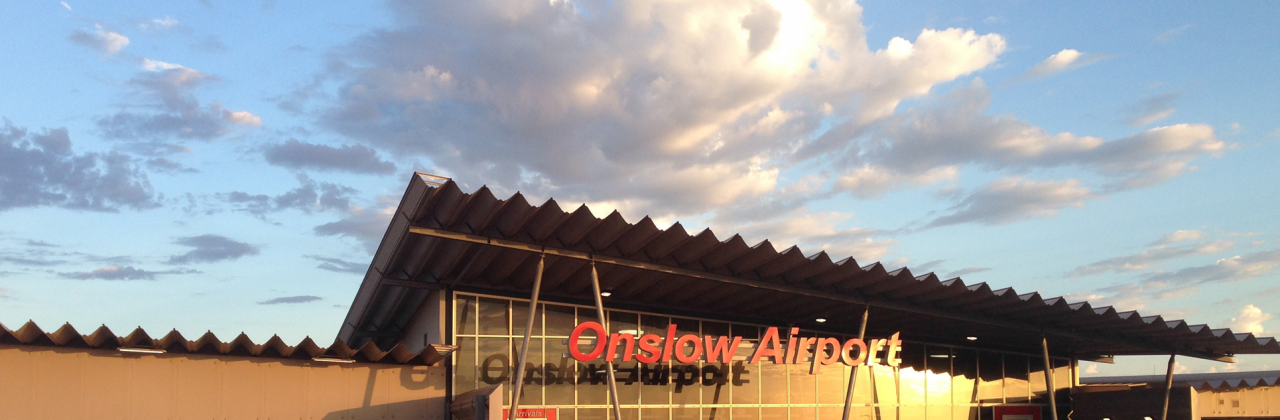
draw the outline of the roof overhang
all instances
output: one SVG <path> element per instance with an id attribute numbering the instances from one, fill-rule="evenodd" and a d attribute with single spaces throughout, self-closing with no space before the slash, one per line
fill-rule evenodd
<path id="1" fill-rule="evenodd" d="M 451 180 L 415 173 L 388 228 L 338 336 L 356 345 L 368 340 L 390 343 L 400 340 L 407 322 L 431 291 L 444 288 L 519 296 L 529 295 L 538 255 L 547 255 L 542 289 L 543 299 L 575 303 L 591 303 L 590 265 L 598 267 L 602 289 L 612 291 L 606 306 L 775 325 L 794 325 L 811 330 L 855 334 L 864 307 L 870 306 L 868 333 L 874 335 L 901 331 L 906 339 L 1022 352 L 1037 353 L 1043 336 L 1055 355 L 1078 357 L 1175 354 L 1228 362 L 1234 354 L 1280 354 L 1276 340 L 1136 313 L 1031 293 L 1019 294 L 1011 288 L 993 289 L 984 283 L 967 284 L 960 278 L 942 280 L 931 273 L 916 275 L 906 268 L 888 270 L 878 262 L 863 266 L 851 258 L 834 261 L 824 252 L 806 255 L 794 245 L 779 252 L 768 240 L 750 246 L 737 234 L 721 241 L 710 229 L 691 235 L 678 223 L 661 230 L 647 217 L 633 224 L 614 211 L 601 220 L 582 205 L 569 214 L 552 199 L 534 207 L 518 193 L 502 201 L 485 188 L 466 194 Z"/>

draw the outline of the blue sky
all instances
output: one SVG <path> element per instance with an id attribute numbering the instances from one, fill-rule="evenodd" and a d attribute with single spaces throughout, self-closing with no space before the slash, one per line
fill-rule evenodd
<path id="1" fill-rule="evenodd" d="M 907 7 L 895 2 L 563 2 L 491 0 L 456 4 L 391 2 L 359 7 L 286 1 L 249 2 L 15 3 L 0 21 L 0 277 L 0 322 L 13 328 L 30 318 L 49 330 L 67 321 L 85 331 L 102 323 L 121 333 L 134 327 L 233 336 L 333 337 L 392 209 L 413 170 L 450 176 L 470 190 L 486 184 L 498 192 L 590 205 L 599 217 L 616 208 L 631 222 L 646 216 L 816 250 L 1029 291 L 1266 335 L 1280 334 L 1280 227 L 1273 210 L 1280 202 L 1280 136 L 1274 3 L 1130 3 L 918 2 Z M 1280 359 L 1246 356 L 1238 366 L 1187 361 L 1188 371 L 1280 368 Z M 1164 361 L 1138 358 L 1113 366 L 1085 366 L 1087 373 L 1148 373 Z"/>

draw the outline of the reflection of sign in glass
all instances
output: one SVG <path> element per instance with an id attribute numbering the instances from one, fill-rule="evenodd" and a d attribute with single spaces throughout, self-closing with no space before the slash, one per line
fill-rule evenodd
<path id="1" fill-rule="evenodd" d="M 614 365 L 616 382 L 626 385 L 638 384 L 666 386 L 673 383 L 678 394 L 686 386 L 701 385 L 705 386 L 722 385 L 740 386 L 750 382 L 750 372 L 742 361 L 730 365 L 709 363 L 701 367 L 694 365 L 673 365 L 669 367 L 655 364 L 627 363 Z M 562 358 L 559 364 L 550 363 L 540 366 L 530 363 L 526 364 L 523 382 L 527 385 L 535 384 L 540 385 L 587 384 L 595 385 L 607 383 L 606 364 L 579 364 L 568 358 Z M 504 354 L 494 354 L 485 358 L 480 367 L 480 380 L 488 384 L 495 384 L 513 381 L 510 359 Z"/>
<path id="2" fill-rule="evenodd" d="M 520 419 L 541 420 L 557 420 L 557 409 L 553 408 L 519 408 L 516 414 L 516 418 Z M 510 413 L 510 409 L 504 409 L 502 418 L 505 419 L 509 418 Z"/>
<path id="3" fill-rule="evenodd" d="M 1041 420 L 1041 408 L 1034 406 L 996 406 L 993 411 L 993 416 L 994 420 Z"/>

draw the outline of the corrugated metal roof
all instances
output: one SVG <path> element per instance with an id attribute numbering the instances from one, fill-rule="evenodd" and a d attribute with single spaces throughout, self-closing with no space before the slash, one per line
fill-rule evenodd
<path id="1" fill-rule="evenodd" d="M 547 247 L 628 260 L 770 285 L 772 289 L 618 265 L 598 264 L 603 289 L 613 292 L 606 306 L 783 325 L 838 332 L 855 332 L 863 307 L 849 302 L 860 298 L 872 303 L 868 334 L 900 331 L 916 340 L 1038 353 L 1042 330 L 1055 353 L 1064 355 L 1186 354 L 1209 358 L 1232 354 L 1280 353 L 1276 339 L 1111 308 L 988 285 L 938 277 L 932 273 L 916 274 L 907 268 L 890 269 L 878 262 L 863 265 L 851 258 L 835 259 L 823 251 L 807 254 L 795 245 L 780 249 L 768 240 L 749 245 L 739 234 L 722 239 L 709 229 L 690 233 L 679 223 L 660 230 L 648 216 L 632 224 L 615 211 L 599 219 L 584 205 L 565 211 L 554 199 L 532 206 L 520 193 L 500 200 L 485 186 L 468 195 L 450 180 L 418 174 L 411 180 L 338 336 L 358 344 L 370 338 L 386 344 L 398 340 L 409 319 L 432 289 L 445 287 L 521 295 L 529 294 L 538 253 L 529 251 Z M 542 289 L 545 298 L 590 303 L 589 261 L 548 254 Z M 410 228 L 452 232 L 527 245 L 526 251 L 410 233 Z M 812 321 L 818 316 L 830 320 L 822 325 Z M 980 337 L 978 343 L 965 341 L 968 336 Z"/>
<path id="2" fill-rule="evenodd" d="M 33 322 L 29 321 L 16 330 L 11 330 L 0 323 L 0 344 L 112 350 L 123 348 L 132 349 L 161 350 L 170 354 L 198 354 L 309 360 L 315 358 L 347 359 L 363 363 L 401 364 L 410 365 L 432 365 L 442 360 L 455 350 L 455 346 L 432 344 L 417 352 L 412 351 L 402 343 L 398 343 L 386 351 L 381 350 L 376 343 L 369 342 L 353 350 L 340 338 L 327 347 L 319 347 L 308 337 L 293 346 L 286 345 L 278 336 L 273 336 L 262 344 L 256 344 L 246 335 L 242 333 L 229 342 L 224 342 L 208 331 L 195 340 L 188 340 L 174 329 L 160 338 L 153 338 L 140 327 L 124 336 L 118 336 L 105 326 L 101 326 L 89 334 L 81 334 L 68 323 L 53 332 L 45 332 Z"/>
<path id="3" fill-rule="evenodd" d="M 1174 386 L 1189 386 L 1202 390 L 1226 390 L 1280 385 L 1280 369 L 1269 371 L 1249 371 L 1185 374 L 1174 374 Z M 1153 384 L 1163 388 L 1165 377 L 1161 375 L 1140 375 L 1134 376 L 1088 377 L 1081 378 L 1081 383 L 1088 385 L 1148 384 Z"/>

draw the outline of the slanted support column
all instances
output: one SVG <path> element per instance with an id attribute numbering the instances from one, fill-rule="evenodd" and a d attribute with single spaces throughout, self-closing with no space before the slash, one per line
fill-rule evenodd
<path id="1" fill-rule="evenodd" d="M 1054 384 L 1053 370 L 1048 348 L 1047 338 L 1042 336 L 1042 344 L 1044 367 L 1044 371 L 1048 396 L 1050 407 L 1051 420 L 1058 420 L 1056 400 L 1056 390 Z"/>
<path id="2" fill-rule="evenodd" d="M 524 366 L 527 362 L 527 355 L 539 299 L 540 289 L 544 268 L 545 254 L 541 254 L 535 274 L 530 301 L 528 315 L 521 348 L 518 364 L 512 367 L 515 371 L 515 381 L 508 420 L 516 420 L 525 372 Z M 501 400 L 496 403 L 501 404 Z"/>
<path id="3" fill-rule="evenodd" d="M 607 342 L 609 339 L 605 313 L 603 307 L 600 285 L 594 259 L 591 259 L 591 277 L 598 319 L 600 325 L 605 327 L 605 336 L 596 338 L 602 342 Z M 622 419 L 613 363 L 609 359 L 608 355 L 605 354 L 607 378 L 614 415 L 616 420 Z M 576 345 L 574 342 L 570 345 Z"/>
<path id="4" fill-rule="evenodd" d="M 842 420 L 850 420 L 852 405 L 855 394 L 859 366 L 851 366 L 851 372 L 844 405 Z M 869 306 L 864 306 L 864 310 L 858 335 L 858 340 L 865 340 L 865 334 L 869 313 Z M 870 363 L 870 360 L 866 360 L 865 363 Z"/>
<path id="5" fill-rule="evenodd" d="M 1171 390 L 1173 383 L 1173 378 L 1175 363 L 1176 353 L 1170 355 L 1167 367 L 1165 382 L 1165 390 L 1160 420 L 1167 420 L 1168 416 L 1168 410 L 1171 394 Z"/>

